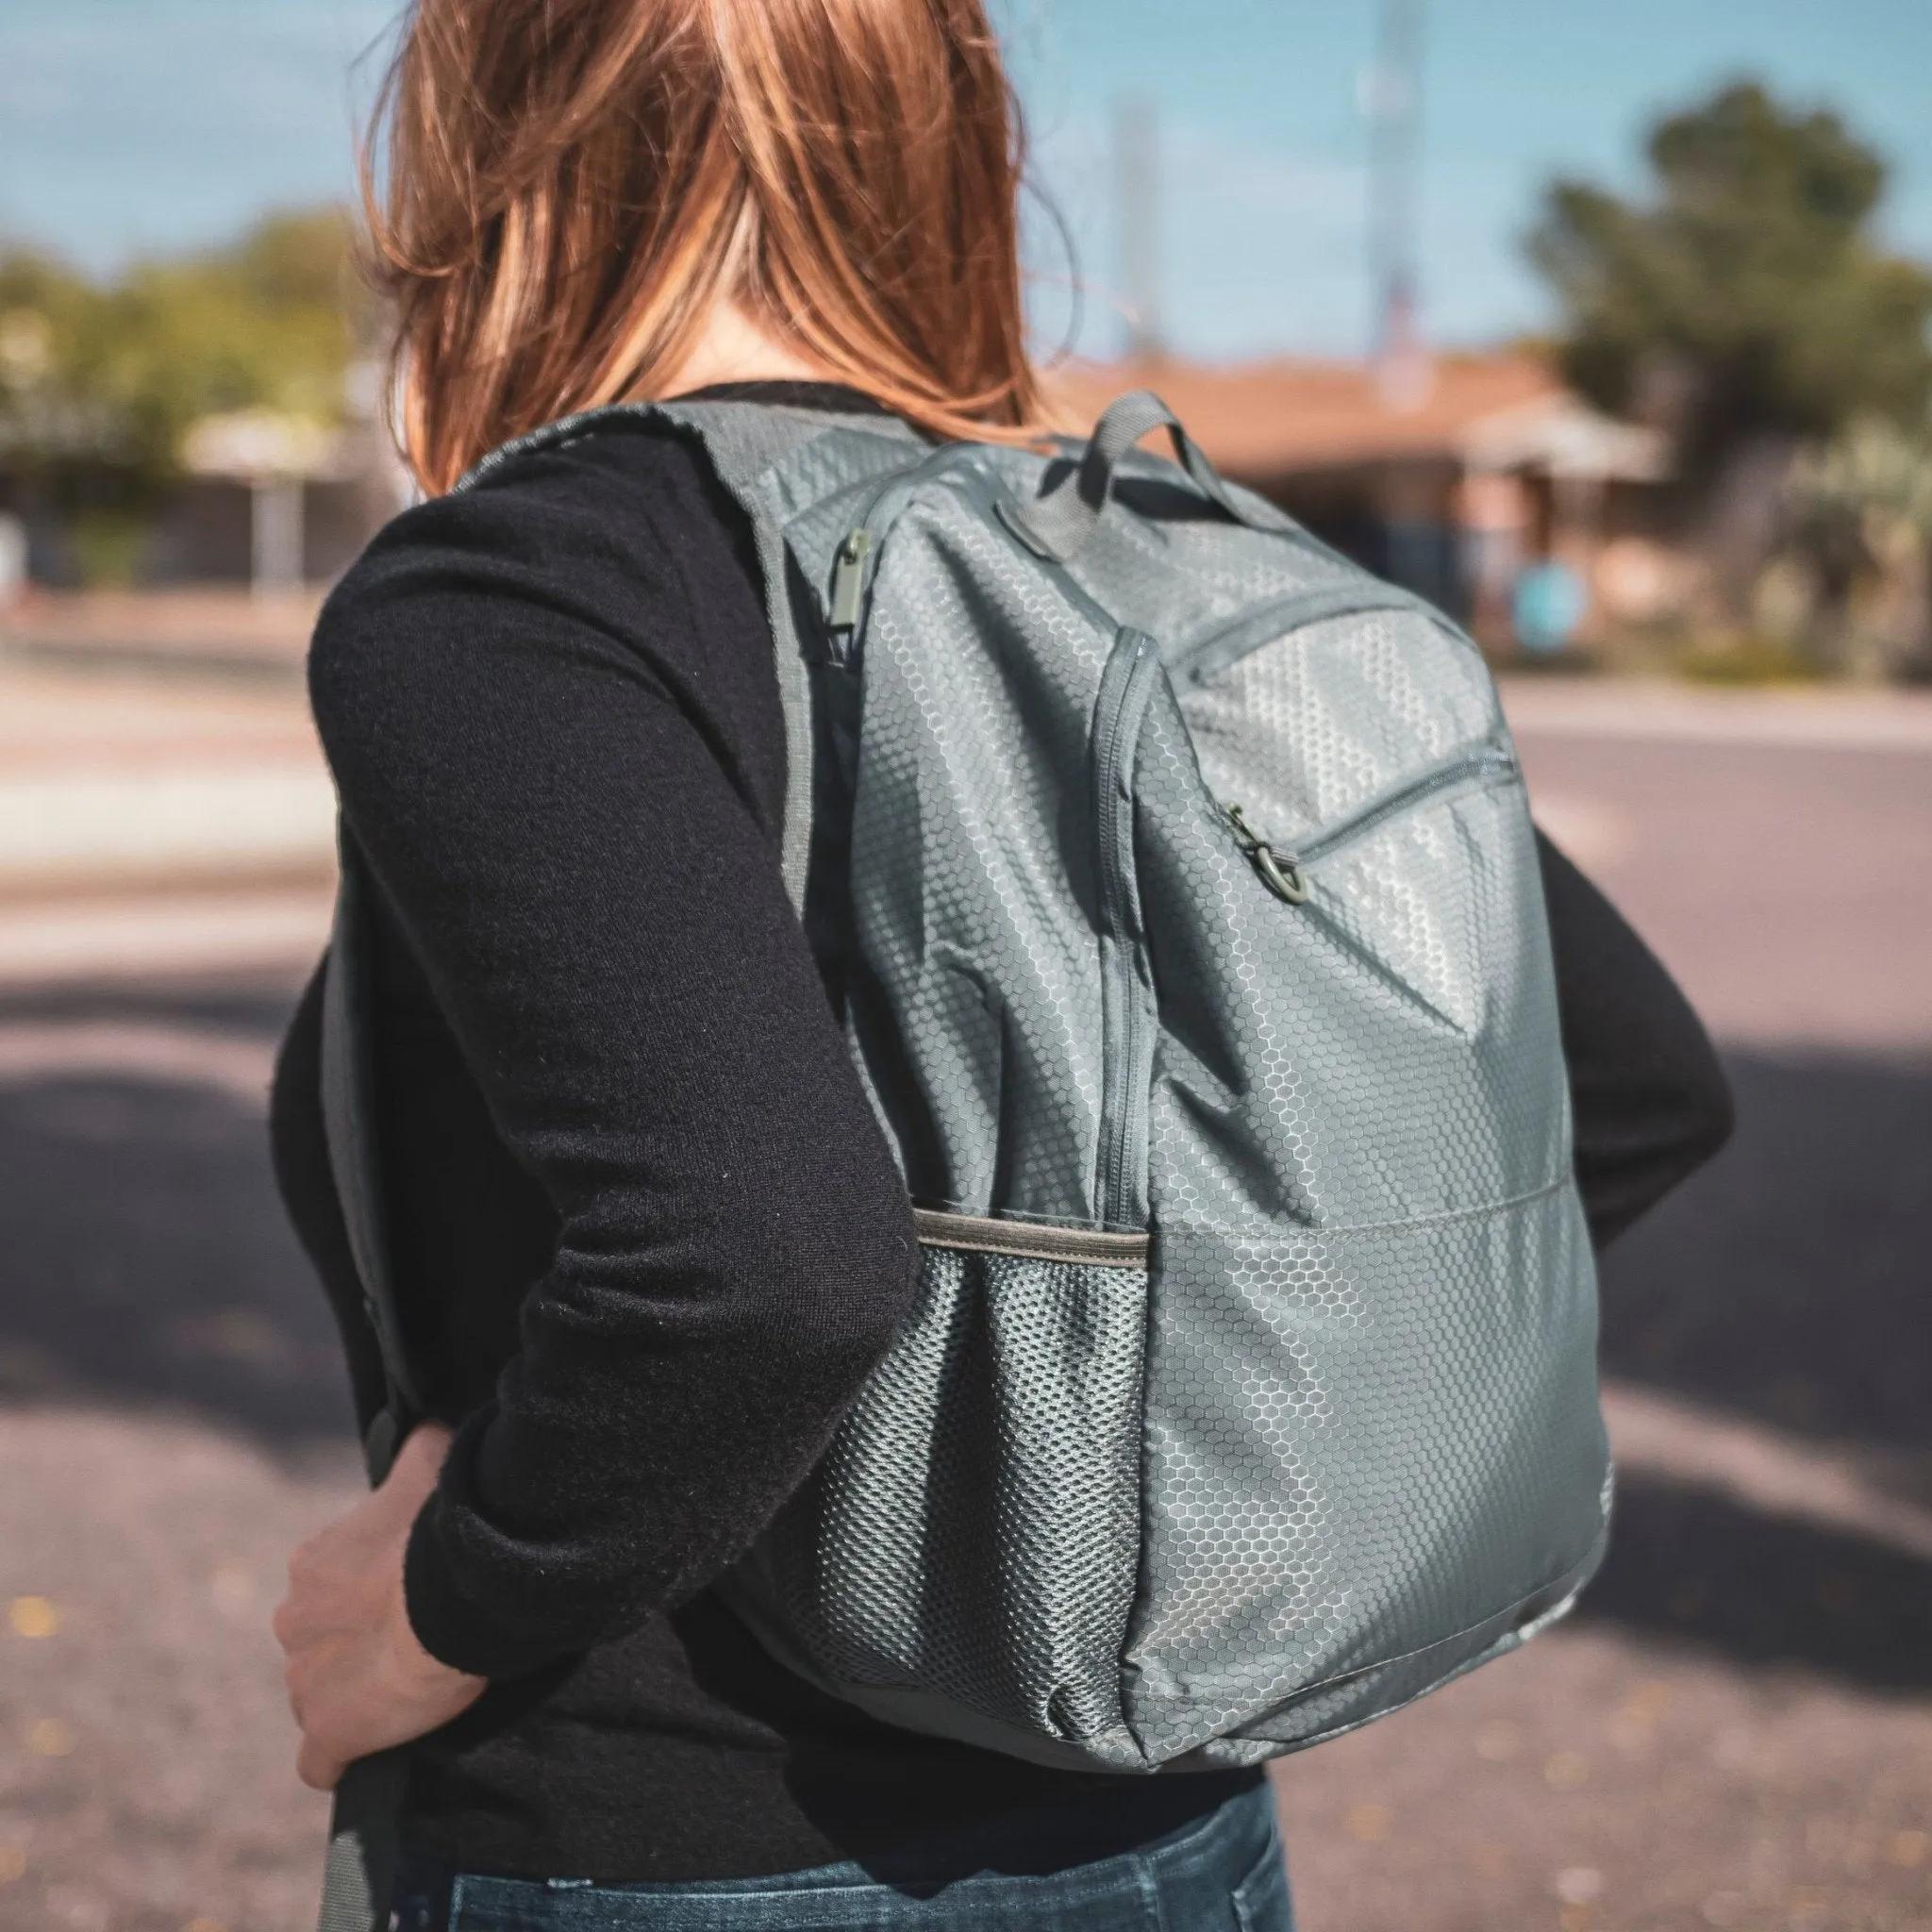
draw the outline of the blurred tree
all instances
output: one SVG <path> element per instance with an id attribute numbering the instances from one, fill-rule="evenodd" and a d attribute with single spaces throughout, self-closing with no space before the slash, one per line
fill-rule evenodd
<path id="1" fill-rule="evenodd" d="M 369 308 L 352 270 L 350 224 L 339 209 L 270 215 L 231 247 L 137 264 L 112 284 L 97 288 L 42 254 L 0 251 L 0 450 L 43 466 L 113 470 L 141 496 L 175 474 L 183 432 L 202 415 L 243 408 L 268 408 L 331 424 L 342 411 L 344 376 L 368 325 Z"/>
<path id="2" fill-rule="evenodd" d="M 108 432 L 98 412 L 88 412 L 76 371 L 95 332 L 99 292 L 48 255 L 31 251 L 0 252 L 0 455 L 30 458 L 53 453 L 69 454 L 102 448 Z"/>
<path id="3" fill-rule="evenodd" d="M 1624 200 L 1591 184 L 1560 179 L 1549 187 L 1528 251 L 1561 303 L 1560 361 L 1570 380 L 1601 406 L 1658 423 L 1674 433 L 1687 479 L 1707 483 L 1749 443 L 1826 437 L 1861 411 L 1916 421 L 1932 388 L 1932 272 L 1882 250 L 1871 226 L 1887 177 L 1883 161 L 1831 111 L 1787 108 L 1755 82 L 1739 82 L 1654 125 L 1646 147 L 1656 188 L 1645 201 Z"/>

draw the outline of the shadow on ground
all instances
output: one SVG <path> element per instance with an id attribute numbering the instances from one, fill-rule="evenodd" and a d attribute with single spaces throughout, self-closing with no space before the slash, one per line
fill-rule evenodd
<path id="1" fill-rule="evenodd" d="M 1932 1063 L 1731 1055 L 1740 1125 L 1732 1147 L 1609 1252 L 1603 1272 L 1606 1372 L 1711 1407 L 1866 1454 L 1874 1480 L 1932 1503 Z M 1743 1661 L 1809 1665 L 1887 1690 L 1932 1691 L 1932 1566 L 1908 1555 L 1643 1475 L 1622 1482 L 1611 1553 L 1582 1613 L 1716 1647 Z"/>
<path id="2" fill-rule="evenodd" d="M 1922 1062 L 1727 1056 L 1740 1118 L 1733 1145 L 1609 1251 L 1603 1269 L 1605 1371 L 1802 1433 L 1909 1454 L 1932 1451 L 1932 1053 Z"/>
<path id="3" fill-rule="evenodd" d="M 66 1399 L 186 1408 L 283 1444 L 350 1436 L 353 1427 L 337 1333 L 320 1291 L 284 1220 L 273 1184 L 262 1105 L 229 1090 L 99 1071 L 11 1077 L 0 1086 L 0 1400 Z M 6 1003 L 0 1024 L 130 1021 L 191 1027 L 272 1047 L 287 1016 L 287 996 L 209 993 L 171 999 L 113 998 Z"/>
<path id="4" fill-rule="evenodd" d="M 1682 1642 L 1712 1647 L 1744 1664 L 1808 1666 L 1888 1693 L 1932 1693 L 1932 1562 L 1801 1522 L 1758 1514 L 1726 1498 L 1641 1476 L 1621 1481 L 1611 1551 L 1578 1614 L 1643 1629 Z"/>
<path id="5" fill-rule="evenodd" d="M 1605 1268 L 1605 1361 L 1611 1374 L 1780 1427 L 1866 1446 L 1905 1488 L 1932 1464 L 1932 1063 L 1923 1065 L 1734 1056 L 1740 1128 L 1731 1150 L 1614 1249 Z M 183 1407 L 280 1444 L 345 1437 L 351 1425 L 337 1338 L 321 1294 L 282 1218 L 270 1174 L 261 1108 L 217 1088 L 92 1074 L 0 1085 L 0 1399 L 56 1397 Z M 1717 1648 L 1744 1660 L 1808 1664 L 1886 1690 L 1932 1690 L 1932 1564 L 1644 1475 L 1624 1483 L 1614 1549 L 1583 1613 Z M 0 1020 L 120 1017 L 165 1021 L 272 1043 L 287 1013 L 287 997 L 210 996 L 4 1008 Z"/>

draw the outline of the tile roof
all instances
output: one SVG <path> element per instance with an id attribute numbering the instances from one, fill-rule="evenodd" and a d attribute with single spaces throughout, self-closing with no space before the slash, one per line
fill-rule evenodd
<path id="1" fill-rule="evenodd" d="M 1439 357 L 1428 391 L 1413 408 L 1397 408 L 1385 398 L 1369 365 L 1338 361 L 1287 360 L 1221 367 L 1173 361 L 1151 364 L 1070 363 L 1049 373 L 1048 391 L 1070 425 L 1085 428 L 1115 395 L 1134 388 L 1151 388 L 1173 408 L 1217 465 L 1237 477 L 1265 477 L 1290 471 L 1402 457 L 1457 457 L 1473 425 L 1507 412 L 1575 410 L 1578 404 L 1546 364 L 1525 354 Z"/>

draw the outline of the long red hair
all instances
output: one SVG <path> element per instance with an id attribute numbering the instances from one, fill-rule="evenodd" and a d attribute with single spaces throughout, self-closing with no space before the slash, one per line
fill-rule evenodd
<path id="1" fill-rule="evenodd" d="M 425 488 L 445 490 L 478 456 L 504 440 L 585 407 L 660 395 L 722 297 L 828 371 L 941 437 L 1031 438 L 1045 425 L 1041 391 L 1024 346 L 1017 208 L 1022 158 L 1018 112 L 981 0 L 414 0 L 382 92 L 363 174 L 375 279 L 394 305 L 398 438 Z"/>

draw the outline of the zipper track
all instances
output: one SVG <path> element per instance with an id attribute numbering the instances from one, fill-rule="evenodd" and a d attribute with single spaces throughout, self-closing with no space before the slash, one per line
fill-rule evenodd
<path id="1" fill-rule="evenodd" d="M 1161 665 L 1158 645 L 1147 634 L 1122 627 L 1104 671 L 1095 705 L 1091 765 L 1102 958 L 1103 1021 L 1103 1091 L 1095 1186 L 1096 1205 L 1103 1226 L 1144 1226 L 1147 1214 L 1145 1163 L 1148 1101 L 1155 1018 L 1141 935 L 1134 850 L 1134 767 L 1140 734 Z"/>
<path id="2" fill-rule="evenodd" d="M 860 515 L 835 553 L 833 596 L 838 594 L 837 578 L 845 569 L 857 572 L 849 592 L 857 604 L 851 626 L 842 628 L 846 643 L 834 653 L 842 659 L 854 653 L 864 626 L 886 536 L 921 487 L 936 478 L 960 473 L 960 487 L 985 516 L 987 522 L 1038 568 L 1052 575 L 1065 598 L 1106 632 L 1119 634 L 1119 620 L 1081 586 L 1062 561 L 1040 557 L 1016 535 L 1002 512 L 1004 488 L 977 459 L 977 445 L 958 443 L 940 446 L 911 468 L 889 475 L 871 493 Z M 845 557 L 847 546 L 863 533 L 863 556 L 853 560 Z"/>
<path id="3" fill-rule="evenodd" d="M 1515 773 L 1519 766 L 1512 753 L 1489 743 L 1458 754 L 1376 796 L 1324 828 L 1290 854 L 1298 865 L 1308 866 L 1333 855 L 1338 850 L 1379 827 L 1386 821 L 1428 797 L 1483 774 Z"/>
<path id="4" fill-rule="evenodd" d="M 974 445 L 955 443 L 940 446 L 908 468 L 891 473 L 871 492 L 860 514 L 835 551 L 830 598 L 835 661 L 845 662 L 855 655 L 870 608 L 873 581 L 879 566 L 881 547 L 890 528 L 922 485 L 956 468 L 973 467 Z"/>
<path id="5" fill-rule="evenodd" d="M 1310 625 L 1335 618 L 1378 611 L 1398 611 L 1421 616 L 1461 641 L 1463 633 L 1439 609 L 1415 594 L 1375 579 L 1354 576 L 1337 581 L 1306 585 L 1275 598 L 1176 651 L 1170 669 L 1192 686 L 1202 685 L 1258 649 L 1283 640 Z"/>
<path id="6" fill-rule="evenodd" d="M 1115 636 L 1096 696 L 1091 743 L 1096 900 L 1101 930 L 1103 1012 L 1103 1086 L 1094 1187 L 1096 1210 L 1103 1227 L 1144 1228 L 1147 1218 L 1145 1152 L 1155 1018 L 1141 927 L 1134 858 L 1133 764 L 1141 729 L 1162 661 L 1153 638 L 1117 624 L 1060 565 L 1052 567 L 1069 599 Z M 996 495 L 966 445 L 948 445 L 880 484 L 835 554 L 834 596 L 849 618 L 834 660 L 848 665 L 856 659 L 885 540 L 921 486 L 948 472 L 965 471 L 967 491 L 995 509 Z M 837 580 L 841 570 L 855 574 L 843 587 Z"/>

